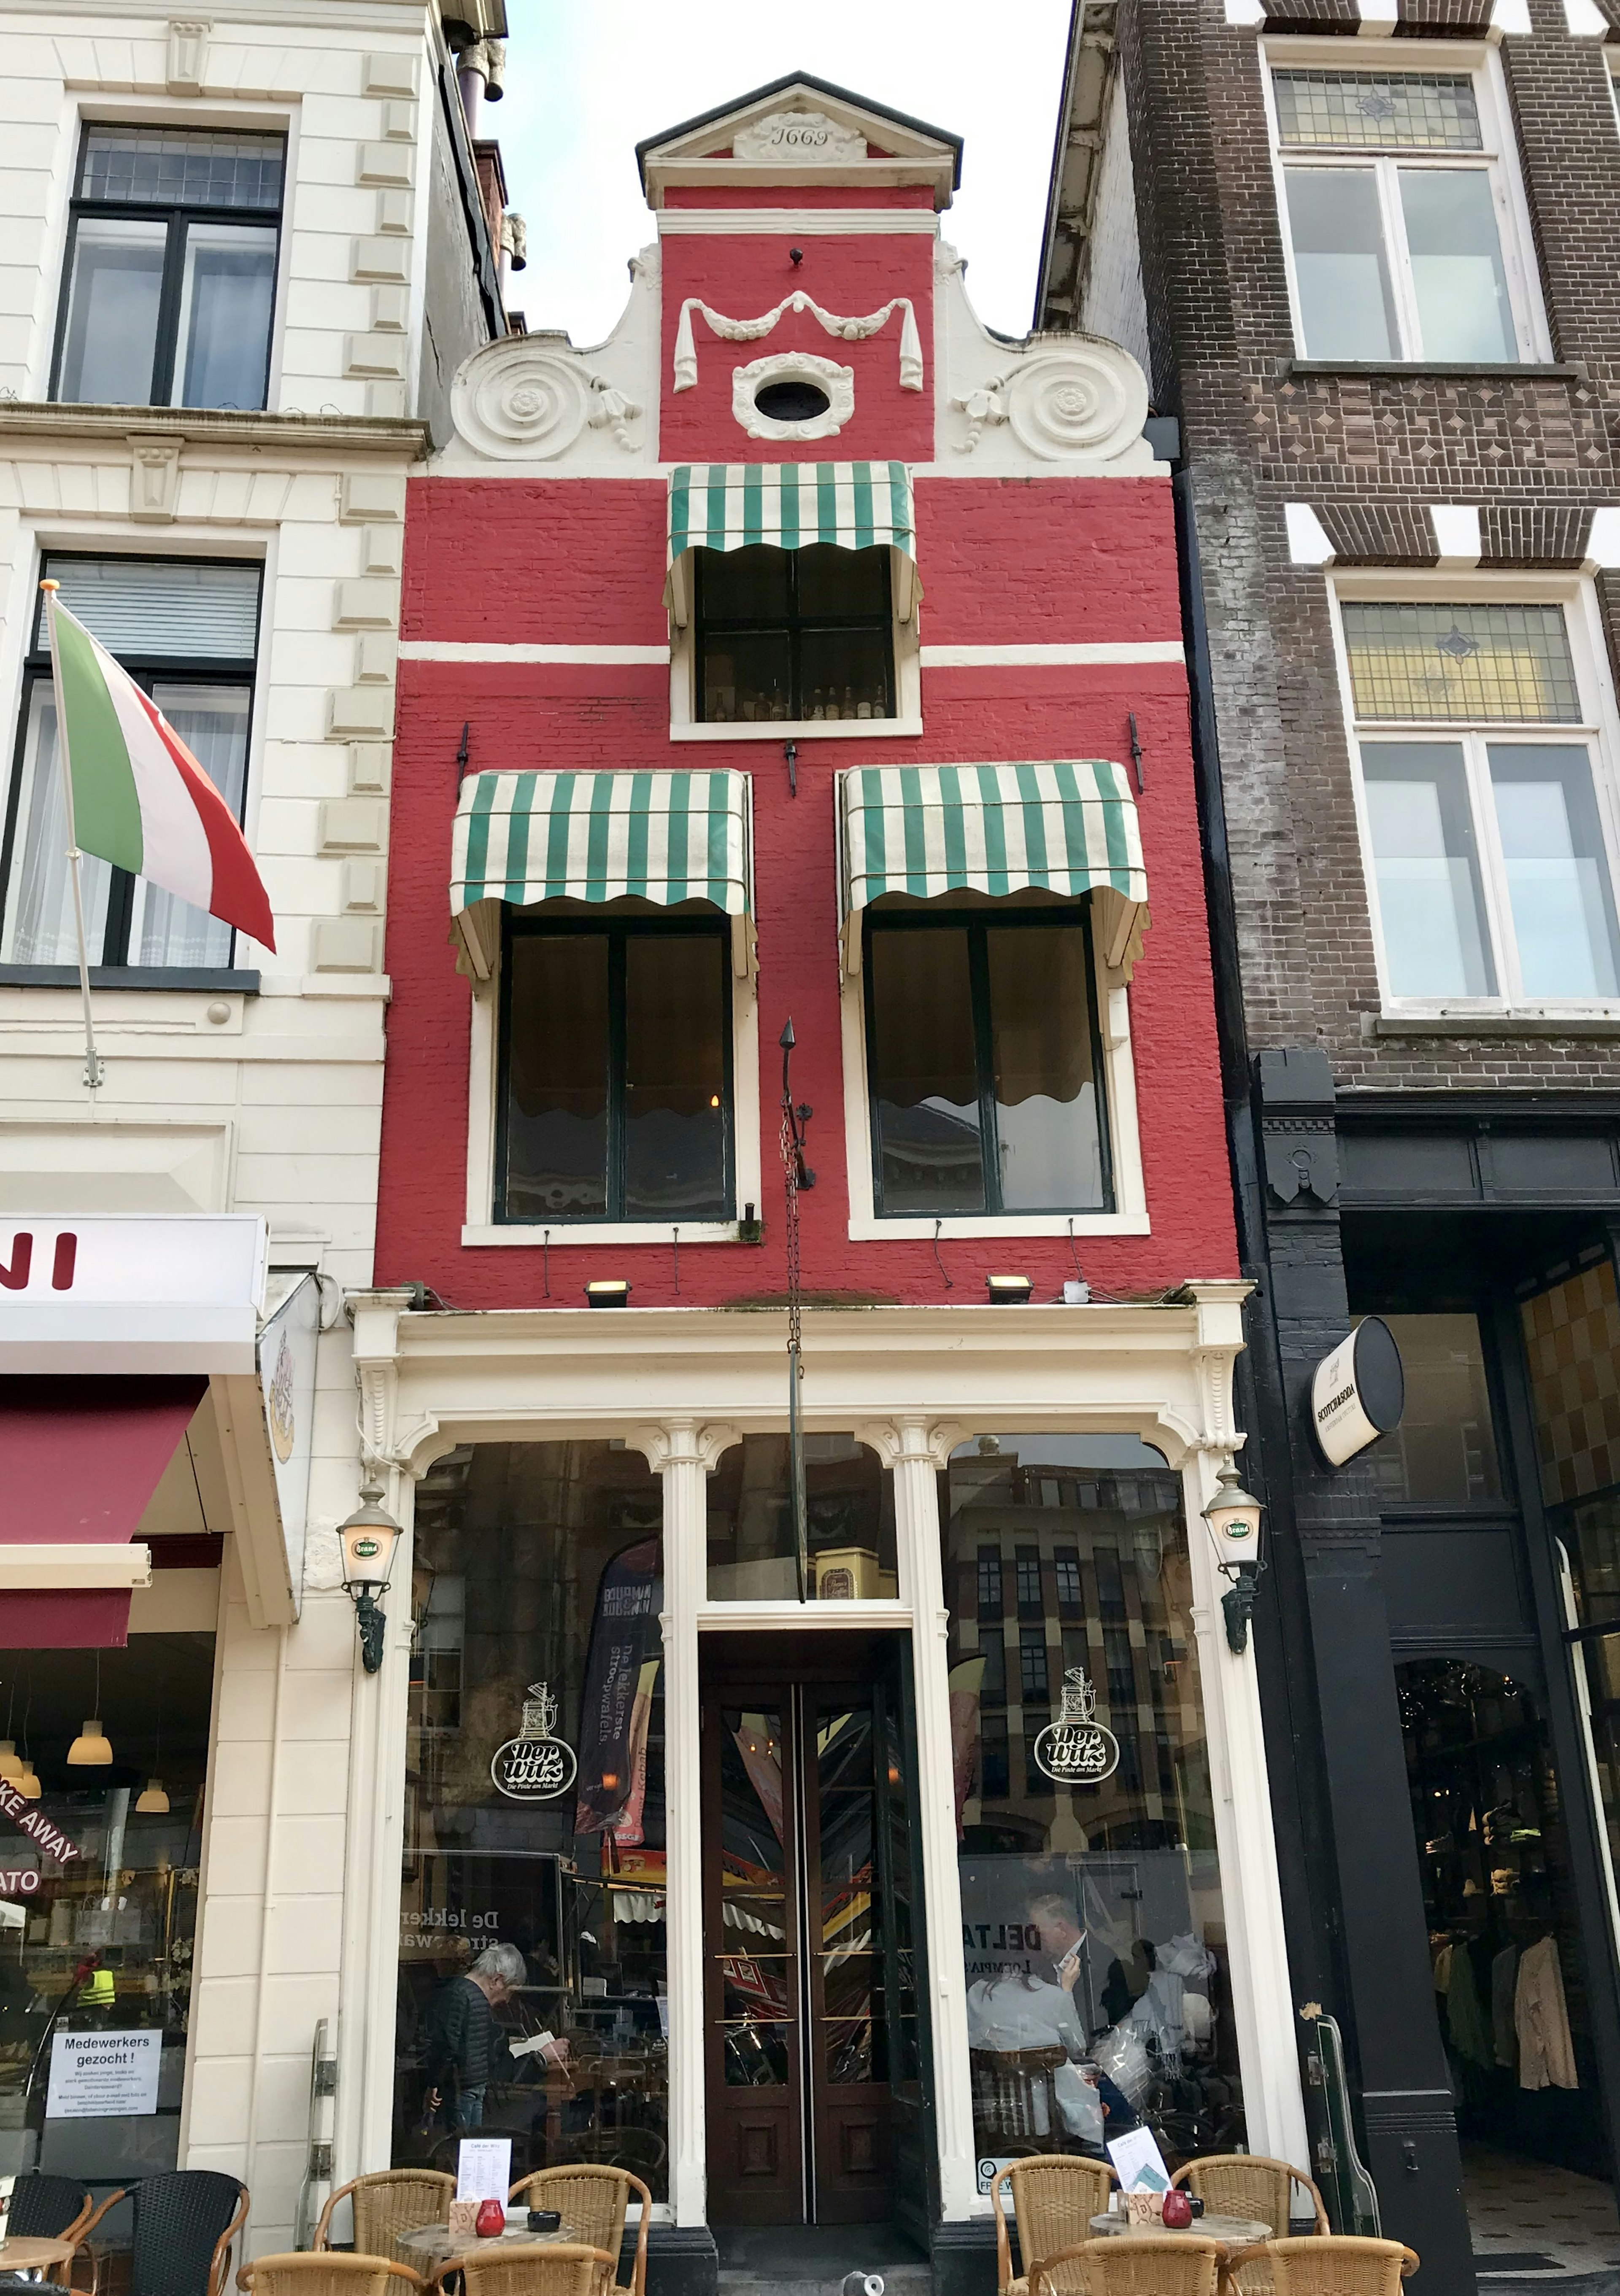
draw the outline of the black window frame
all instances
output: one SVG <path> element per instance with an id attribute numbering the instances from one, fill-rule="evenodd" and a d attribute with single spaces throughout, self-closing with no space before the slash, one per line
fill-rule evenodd
<path id="1" fill-rule="evenodd" d="M 885 715 L 868 721 L 874 724 L 893 723 L 899 714 L 894 636 L 892 560 L 888 545 L 872 545 L 881 555 L 887 610 L 882 614 L 804 615 L 797 611 L 801 549 L 785 550 L 788 603 L 785 617 L 764 616 L 750 618 L 710 617 L 705 605 L 706 564 L 713 555 L 732 555 L 701 545 L 694 547 L 694 715 L 695 722 L 744 722 L 767 726 L 775 720 L 711 721 L 705 709 L 707 636 L 787 636 L 789 657 L 789 709 L 786 722 L 801 726 L 810 723 L 802 678 L 802 636 L 806 631 L 819 635 L 880 634 L 884 640 Z M 852 561 L 868 554 L 852 551 L 845 553 Z"/>
<path id="2" fill-rule="evenodd" d="M 82 123 L 62 273 L 47 399 L 53 404 L 84 405 L 95 402 L 59 400 L 80 222 L 86 219 L 164 221 L 167 230 L 164 271 L 160 288 L 150 398 L 128 404 L 157 408 L 183 405 L 173 398 L 186 236 L 190 224 L 239 225 L 252 223 L 275 229 L 274 281 L 279 291 L 287 191 L 287 135 L 256 128 L 202 129 L 199 132 L 255 135 L 279 144 L 282 155 L 282 195 L 274 209 L 177 202 L 105 200 L 85 195 L 83 188 L 92 133 L 98 129 L 162 127 L 185 133 L 179 122 L 97 119 Z M 278 294 L 273 293 L 266 344 L 264 377 L 257 407 L 211 411 L 265 412 L 274 355 Z"/>
<path id="3" fill-rule="evenodd" d="M 736 1219 L 736 1151 L 735 1004 L 730 953 L 729 919 L 716 915 L 553 915 L 542 909 L 517 914 L 503 904 L 497 1075 L 496 1128 L 492 1224 L 576 1231 L 621 1225 L 656 1227 L 711 1225 L 713 1215 L 668 1221 L 624 1211 L 624 1164 L 625 941 L 629 938 L 703 938 L 719 947 L 722 988 L 722 1083 L 723 1222 Z M 607 1206 L 601 1214 L 555 1214 L 543 1219 L 506 1210 L 507 1141 L 511 1049 L 512 944 L 519 937 L 555 938 L 563 935 L 605 937 L 609 939 L 608 1027 Z"/>
<path id="4" fill-rule="evenodd" d="M 232 927 L 226 960 L 220 967 L 130 965 L 127 949 L 133 921 L 135 880 L 129 872 L 113 868 L 101 955 L 91 955 L 91 975 L 117 972 L 132 986 L 234 985 L 257 988 L 259 974 L 234 971 L 239 933 Z M 243 828 L 251 775 L 258 663 L 257 649 L 252 658 L 164 656 L 116 652 L 113 657 L 149 697 L 155 684 L 176 683 L 247 689 L 248 756 L 244 767 Z M 34 629 L 25 663 L 0 840 L 0 931 L 4 926 L 21 804 L 24 760 L 35 688 L 52 678 L 43 596 L 37 594 Z M 263 561 L 205 557 L 178 559 L 150 553 L 47 550 L 41 559 L 42 572 L 76 563 L 135 562 L 174 567 L 251 568 L 259 578 L 255 636 L 262 632 L 265 570 Z M 52 965 L 0 965 L 0 979 L 8 983 L 78 979 L 72 969 Z"/>
<path id="5" fill-rule="evenodd" d="M 874 1211 L 877 1218 L 972 1220 L 1056 1217 L 1098 1217 L 1116 1211 L 1110 1102 L 1101 1027 L 1101 996 L 1090 904 L 1037 911 L 948 908 L 935 911 L 916 908 L 895 912 L 868 908 L 863 923 L 863 997 L 867 1091 Z M 979 1128 L 985 1203 L 974 1211 L 905 1210 L 889 1212 L 884 1203 L 881 1128 L 873 1052 L 876 1040 L 871 947 L 875 933 L 943 929 L 966 929 L 978 1090 Z M 1092 1073 L 1098 1101 L 1100 1203 L 1005 1208 L 1001 1199 L 987 937 L 991 930 L 1049 931 L 1065 927 L 1082 931 L 1090 1012 Z"/>

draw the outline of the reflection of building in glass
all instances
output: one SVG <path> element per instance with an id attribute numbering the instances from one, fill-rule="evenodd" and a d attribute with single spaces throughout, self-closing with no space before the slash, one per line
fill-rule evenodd
<path id="1" fill-rule="evenodd" d="M 1242 2140 L 1241 2089 L 1229 2016 L 1222 2020 L 1225 1928 L 1216 1864 L 1207 1755 L 1189 1628 L 1191 1585 L 1179 1477 L 1132 1438 L 988 1437 L 958 1450 L 940 1482 L 947 1599 L 976 2145 L 988 2157 L 1035 2137 L 1057 2149 L 1092 2150 L 1145 2118 L 1173 2156 Z M 1054 1714 L 1053 1687 L 1069 1668 L 1084 1669 L 1096 1688 L 1096 1718 L 1119 1739 L 1119 1766 L 1097 1784 L 1060 1784 L 1041 1771 L 1034 1747 Z M 1016 1619 L 1003 1599 L 1016 1587 Z"/>
<path id="2" fill-rule="evenodd" d="M 627 2166 L 662 2194 L 666 2159 L 664 1804 L 659 1488 L 638 1452 L 603 1442 L 467 1447 L 448 1455 L 424 1479 L 417 1500 L 414 1596 L 418 1629 L 409 1707 L 393 2159 L 455 2163 L 453 2099 L 430 2106 L 425 2065 L 432 2005 L 440 1989 L 495 1943 L 517 1948 L 526 1973 L 497 2013 L 498 2038 L 479 2124 L 482 2133 L 512 2136 L 514 2177 L 568 2159 Z M 532 1684 L 544 1681 L 557 1706 L 552 1729 L 578 1759 L 578 1780 L 549 1802 L 506 1799 L 490 1775 L 493 1757 L 522 1730 Z"/>

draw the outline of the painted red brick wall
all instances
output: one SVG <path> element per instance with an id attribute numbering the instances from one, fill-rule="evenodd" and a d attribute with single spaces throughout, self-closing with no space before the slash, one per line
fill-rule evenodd
<path id="1" fill-rule="evenodd" d="M 376 1267 L 379 1283 L 426 1282 L 448 1303 L 470 1308 L 542 1304 L 539 1249 L 463 1249 L 471 994 L 450 947 L 448 885 L 460 727 L 468 720 L 471 767 L 735 767 L 753 776 L 766 1242 L 702 1246 L 680 1253 L 680 1300 L 704 1305 L 781 1293 L 785 1281 L 776 1039 L 789 1012 L 798 1034 L 794 1095 L 813 1103 L 810 1157 L 819 1184 L 803 1201 L 803 1280 L 807 1292 L 940 1303 L 983 1300 L 985 1272 L 1022 1270 L 1048 1299 L 1073 1270 L 1065 1240 L 945 1241 L 949 1291 L 927 1242 L 848 1240 L 832 783 L 834 771 L 859 765 L 1129 755 L 1128 711 L 1135 710 L 1144 752 L 1141 822 L 1154 921 L 1131 994 L 1139 1118 L 1152 1234 L 1079 1240 L 1081 1268 L 1106 1295 L 1152 1294 L 1189 1278 L 1236 1273 L 1183 673 L 1180 663 L 925 668 L 923 738 L 800 742 L 798 797 L 790 799 L 780 741 L 670 744 L 665 668 L 402 663 L 392 813 L 387 967 L 392 977 Z M 658 481 L 518 480 L 414 480 L 407 515 L 406 638 L 624 645 L 662 643 L 664 489 Z M 924 645 L 1175 639 L 1179 623 L 1169 486 L 1161 480 L 935 479 L 917 480 Z M 593 1247 L 553 1241 L 550 1299 L 574 1307 L 590 1276 L 627 1275 L 640 1306 L 675 1303 L 670 1247 Z M 769 242 L 744 250 L 759 273 L 723 308 L 763 288 Z M 730 347 L 709 366 L 729 385 Z"/>

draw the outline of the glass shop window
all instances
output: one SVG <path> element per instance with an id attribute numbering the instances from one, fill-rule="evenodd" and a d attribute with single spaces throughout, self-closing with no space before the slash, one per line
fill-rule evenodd
<path id="1" fill-rule="evenodd" d="M 60 583 L 59 599 L 109 651 L 162 712 L 240 822 L 245 805 L 262 574 L 259 564 L 49 554 L 40 572 Z M 36 604 L 12 767 L 0 833 L 0 963 L 40 966 L 76 965 L 77 949 L 57 738 L 55 699 L 42 598 Z M 92 855 L 80 862 L 86 941 L 92 965 L 218 970 L 230 966 L 234 945 L 233 928 L 183 899 Z"/>
<path id="2" fill-rule="evenodd" d="M 882 1217 L 1107 1210 L 1112 1203 L 1097 1004 L 1088 923 L 1065 914 L 936 919 L 868 913 L 866 993 L 876 1203 Z"/>
<path id="3" fill-rule="evenodd" d="M 892 1476 L 874 1453 L 844 1433 L 815 1433 L 804 1435 L 806 1553 L 797 1554 L 787 1435 L 750 1435 L 724 1454 L 708 1484 L 707 1589 L 710 1601 L 892 1599 L 898 1593 Z"/>
<path id="4" fill-rule="evenodd" d="M 732 1208 L 730 964 L 726 929 L 711 922 L 560 923 L 540 916 L 508 917 L 503 979 L 502 1065 L 496 1204 L 498 1221 L 554 1225 L 621 1220 L 682 1222 L 728 1218 Z"/>
<path id="5" fill-rule="evenodd" d="M 1596 726 L 1583 705 L 1563 608 L 1554 605 L 1346 602 L 1341 609 L 1359 741 L 1372 890 L 1387 988 L 1394 999 L 1606 1000 L 1620 994 L 1620 950 L 1611 866 L 1592 770 Z M 1424 733 L 1395 731 L 1400 721 L 1426 721 Z"/>
<path id="6" fill-rule="evenodd" d="M 1369 1449 L 1380 1500 L 1457 1505 L 1496 1501 L 1502 1491 L 1479 1323 L 1473 1314 L 1385 1315 L 1400 1352 L 1405 1377 L 1405 1403 L 1402 1425 Z"/>
<path id="7" fill-rule="evenodd" d="M 70 218 L 53 398 L 69 402 L 253 410 L 266 405 L 285 153 L 281 136 L 92 123 L 86 127 Z"/>
<path id="8" fill-rule="evenodd" d="M 513 2179 L 540 2168 L 584 2162 L 626 2167 L 667 2198 L 667 2038 L 661 1485 L 638 1453 L 600 1440 L 464 1447 L 430 1469 L 416 1498 L 392 2161 L 454 2168 L 460 2137 L 473 2129 L 513 2139 Z"/>
<path id="9" fill-rule="evenodd" d="M 1531 357 L 1528 334 L 1510 292 L 1501 229 L 1507 194 L 1473 78 L 1467 74 L 1288 70 L 1272 74 L 1287 231 L 1293 262 L 1300 351 L 1309 358 L 1353 362 L 1453 362 L 1481 365 Z"/>
<path id="10" fill-rule="evenodd" d="M 1105 2142 L 1146 2122 L 1173 2165 L 1193 2154 L 1244 2149 L 1245 2127 L 1206 1745 L 1190 1610 L 1192 1596 L 1180 1479 L 1134 1436 L 984 1434 L 956 1449 L 940 1484 L 974 2139 L 983 2186 L 1007 2160 L 1038 2151 L 1102 2154 Z M 1008 1578 L 1033 1551 L 1046 1611 L 1040 1624 L 981 1605 L 988 1552 L 1003 1557 Z M 1069 1571 L 1078 1581 L 1076 1603 L 1064 1595 Z"/>
<path id="11" fill-rule="evenodd" d="M 42 2171 L 105 2187 L 177 2167 L 191 1997 L 214 1662 L 214 1636 L 207 1633 L 134 1634 L 124 1648 L 10 1652 L 4 1693 L 5 1738 L 0 1744 L 0 2176 Z M 94 2043 L 116 2040 L 126 2061 L 112 2072 L 98 2071 Z"/>
<path id="12" fill-rule="evenodd" d="M 818 543 L 795 551 L 759 545 L 731 552 L 696 550 L 696 643 L 698 717 L 715 723 L 884 719 L 896 715 L 889 550 L 883 546 L 854 551 Z"/>

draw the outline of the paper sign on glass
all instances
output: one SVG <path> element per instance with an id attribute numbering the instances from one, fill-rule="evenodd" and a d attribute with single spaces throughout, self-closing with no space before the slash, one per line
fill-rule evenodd
<path id="1" fill-rule="evenodd" d="M 45 2110 L 47 2119 L 82 2119 L 149 2115 L 156 2112 L 163 2032 L 156 2028 L 119 2031 L 54 2033 Z"/>
<path id="2" fill-rule="evenodd" d="M 1106 2149 L 1117 2172 L 1122 2188 L 1128 2194 L 1133 2190 L 1164 2192 L 1170 2187 L 1170 2176 L 1152 2131 L 1145 2127 L 1129 2132 L 1107 2143 Z"/>
<path id="3" fill-rule="evenodd" d="M 505 2204 L 510 2184 L 512 2138 L 464 2138 L 459 2144 L 456 2198 L 459 2201 L 478 2202 L 492 2198 Z"/>

